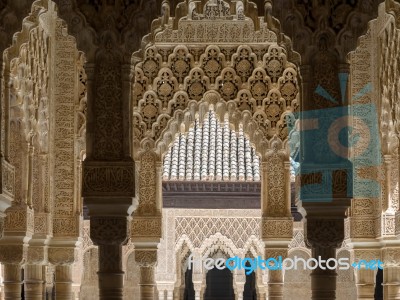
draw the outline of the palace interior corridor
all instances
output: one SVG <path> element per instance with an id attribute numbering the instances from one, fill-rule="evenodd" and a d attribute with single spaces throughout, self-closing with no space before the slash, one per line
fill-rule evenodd
<path id="1" fill-rule="evenodd" d="M 162 0 L 0 0 L 0 300 L 30 299 L 85 300 L 323 300 L 400 299 L 400 204 L 399 200 L 400 102 L 400 2 L 394 0 Z M 244 269 L 209 269 L 192 261 L 233 259 L 250 259 L 343 259 L 355 264 L 349 268 L 279 269 L 257 268 L 248 275 Z M 383 269 L 372 269 L 360 262 L 382 262 Z"/>

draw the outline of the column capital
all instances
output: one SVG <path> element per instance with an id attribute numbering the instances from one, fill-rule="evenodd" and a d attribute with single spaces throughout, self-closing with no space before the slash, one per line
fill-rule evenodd
<path id="1" fill-rule="evenodd" d="M 129 236 L 129 225 L 128 218 L 123 216 L 119 217 L 115 216 L 92 216 L 90 220 L 90 236 L 93 241 L 96 245 L 120 245 L 126 242 Z"/>
<path id="2" fill-rule="evenodd" d="M 383 262 L 385 267 L 400 267 L 400 247 L 387 247 L 389 248 L 385 248 L 382 250 L 382 254 Z"/>
<path id="3" fill-rule="evenodd" d="M 343 241 L 344 237 L 344 219 L 342 218 L 335 219 L 319 218 L 309 218 L 307 217 L 305 221 L 305 237 L 307 242 L 313 247 L 331 248 L 335 248 L 340 247 Z"/>
<path id="4" fill-rule="evenodd" d="M 274 258 L 277 259 L 282 256 L 282 260 L 286 258 L 287 258 L 289 249 L 284 247 L 278 248 L 273 248 L 267 247 L 269 248 L 265 248 L 264 253 L 265 253 L 265 257 L 266 259 L 270 258 Z"/>
<path id="5" fill-rule="evenodd" d="M 157 261 L 157 250 L 155 249 L 143 249 L 139 250 L 135 250 L 135 260 L 141 268 L 142 267 L 153 267 L 156 265 Z"/>
<path id="6" fill-rule="evenodd" d="M 44 264 L 48 262 L 48 251 L 47 246 L 29 246 L 28 249 L 27 254 L 27 258 L 26 263 L 28 264 L 32 264 L 39 265 Z"/>
<path id="7" fill-rule="evenodd" d="M 52 264 L 58 266 L 67 266 L 71 265 L 78 260 L 78 252 L 76 248 L 74 247 L 64 247 L 60 245 L 59 246 L 49 247 L 48 250 L 48 261 Z"/>
<path id="8" fill-rule="evenodd" d="M 26 260 L 27 256 L 27 252 L 28 248 L 26 244 L 23 244 L 19 245 L 0 245 L 0 262 L 3 264 L 12 264 L 19 265 L 23 264 Z"/>

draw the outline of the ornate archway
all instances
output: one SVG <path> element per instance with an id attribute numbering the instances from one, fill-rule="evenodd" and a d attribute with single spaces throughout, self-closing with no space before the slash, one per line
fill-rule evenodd
<path id="1" fill-rule="evenodd" d="M 291 50 L 290 43 L 279 34 L 271 30 L 271 24 L 266 20 L 255 18 L 251 6 L 241 2 L 218 1 L 219 13 L 213 12 L 212 1 L 177 5 L 174 18 L 169 15 L 170 8 L 166 0 L 163 5 L 164 16 L 153 22 L 152 32 L 143 38 L 142 49 L 132 55 L 132 106 L 133 156 L 136 162 L 136 170 L 139 174 L 139 205 L 133 216 L 133 221 L 131 229 L 133 242 L 140 247 L 152 240 L 155 248 L 162 230 L 157 231 L 156 226 L 161 227 L 161 189 L 160 172 L 163 156 L 179 132 L 187 132 L 196 118 L 202 120 L 211 108 L 222 121 L 227 117 L 232 127 L 238 131 L 241 127 L 259 154 L 262 162 L 261 172 L 262 190 L 262 222 L 261 237 L 266 243 L 266 256 L 286 256 L 287 246 L 292 236 L 292 219 L 290 213 L 290 165 L 287 144 L 289 129 L 295 123 L 294 113 L 299 105 L 299 77 L 296 65 L 299 61 L 299 56 Z M 269 240 L 280 240 L 273 246 L 268 244 Z M 282 280 L 278 275 L 274 280 Z"/>

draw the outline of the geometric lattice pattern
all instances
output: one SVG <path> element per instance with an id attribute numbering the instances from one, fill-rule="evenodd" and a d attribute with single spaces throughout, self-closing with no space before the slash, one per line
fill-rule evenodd
<path id="1" fill-rule="evenodd" d="M 293 238 L 290 244 L 289 245 L 289 249 L 294 248 L 306 248 L 306 246 L 304 240 L 304 234 L 302 229 L 300 230 L 294 230 L 293 234 Z"/>
<path id="2" fill-rule="evenodd" d="M 236 247 L 243 248 L 243 247 L 252 235 L 259 237 L 260 235 L 260 226 L 261 218 L 240 218 L 196 217 L 178 217 L 175 219 L 176 241 L 179 240 L 182 235 L 187 235 L 195 247 L 200 247 L 205 239 L 217 233 L 220 233 L 230 239 Z"/>

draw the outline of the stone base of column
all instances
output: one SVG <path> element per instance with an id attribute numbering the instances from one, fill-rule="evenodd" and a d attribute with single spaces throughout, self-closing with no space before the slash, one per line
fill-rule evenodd
<path id="1" fill-rule="evenodd" d="M 55 285 L 56 299 L 59 300 L 71 300 L 72 298 L 72 266 L 70 265 L 59 265 L 61 266 L 56 266 L 55 270 L 56 272 L 55 281 Z"/>
<path id="2" fill-rule="evenodd" d="M 311 277 L 312 300 L 336 300 L 336 279 L 337 275 L 336 272 L 323 272 L 317 269 L 312 272 Z"/>
<path id="3" fill-rule="evenodd" d="M 4 267 L 4 299 L 7 300 L 20 300 L 21 298 L 22 287 L 21 274 L 21 269 L 19 265 L 9 264 L 5 264 Z"/>
<path id="4" fill-rule="evenodd" d="M 105 273 L 101 272 L 98 272 L 99 284 L 99 291 L 100 299 L 105 300 L 119 300 L 123 299 L 124 274 L 124 272 L 109 272 Z"/>
<path id="5" fill-rule="evenodd" d="M 43 270 L 43 266 L 41 265 L 26 265 L 24 271 L 25 297 L 25 299 L 30 300 L 42 300 L 43 298 L 43 276 L 42 272 Z"/>

